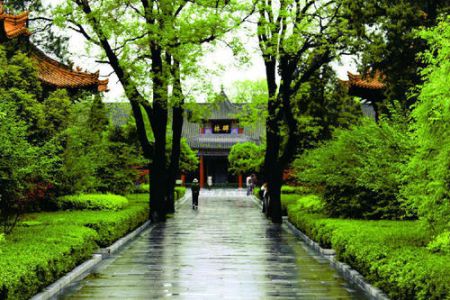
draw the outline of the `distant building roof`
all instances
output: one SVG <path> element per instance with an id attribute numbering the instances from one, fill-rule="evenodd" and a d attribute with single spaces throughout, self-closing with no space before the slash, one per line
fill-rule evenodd
<path id="1" fill-rule="evenodd" d="M 349 81 L 341 81 L 348 87 L 350 95 L 360 97 L 372 101 L 379 101 L 385 99 L 384 93 L 386 89 L 386 86 L 383 81 L 384 77 L 380 71 L 376 71 L 373 75 L 367 74 L 366 76 L 362 76 L 358 74 L 353 74 L 350 72 L 348 72 Z"/>
<path id="2" fill-rule="evenodd" d="M 32 60 L 36 63 L 38 71 L 38 77 L 43 84 L 57 88 L 80 89 L 90 89 L 102 92 L 107 91 L 108 79 L 103 80 L 99 79 L 99 72 L 93 73 L 83 72 L 79 69 L 74 71 L 69 67 L 47 56 L 27 39 L 31 34 L 27 26 L 29 14 L 30 13 L 26 12 L 16 15 L 9 14 L 5 12 L 2 2 L 0 0 L 0 44 L 9 40 L 21 37 L 25 37 L 29 46 L 29 53 Z"/>
<path id="3" fill-rule="evenodd" d="M 264 126 L 260 123 L 253 126 L 244 126 L 241 134 L 236 132 L 228 134 L 200 133 L 202 125 L 198 122 L 192 122 L 186 117 L 183 124 L 183 134 L 191 148 L 198 150 L 229 150 L 235 143 L 249 142 L 253 142 L 257 144 L 261 143 L 261 138 L 264 132 Z M 231 103 L 223 91 L 222 91 L 217 102 L 215 103 L 202 103 L 197 105 L 208 110 L 206 116 L 202 118 L 203 122 L 221 120 L 237 120 L 238 114 L 242 109 L 245 104 L 239 104 Z"/>
<path id="4" fill-rule="evenodd" d="M 356 87 L 364 89 L 377 90 L 384 90 L 386 87 L 384 83 L 382 82 L 383 78 L 384 77 L 380 71 L 376 71 L 374 75 L 375 76 L 371 76 L 367 75 L 363 77 L 361 75 L 357 74 L 353 74 L 349 71 L 348 74 L 349 79 L 347 82 L 350 88 L 351 87 Z"/>

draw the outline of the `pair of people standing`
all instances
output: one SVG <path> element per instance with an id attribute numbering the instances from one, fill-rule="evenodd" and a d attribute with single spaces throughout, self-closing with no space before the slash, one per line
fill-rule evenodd
<path id="1" fill-rule="evenodd" d="M 256 175 L 254 174 L 251 175 L 246 178 L 247 193 L 247 197 L 248 196 L 253 194 L 254 187 L 255 187 L 257 182 Z"/>

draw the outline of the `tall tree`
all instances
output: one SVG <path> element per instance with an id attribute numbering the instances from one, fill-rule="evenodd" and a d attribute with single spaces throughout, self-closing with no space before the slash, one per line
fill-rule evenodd
<path id="1" fill-rule="evenodd" d="M 293 99 L 304 87 L 318 69 L 334 60 L 351 48 L 353 34 L 348 27 L 348 22 L 345 16 L 343 1 L 338 0 L 318 1 L 285 0 L 274 2 L 270 0 L 258 0 L 259 19 L 257 32 L 260 46 L 265 65 L 268 90 L 268 116 L 266 124 L 267 145 L 266 149 L 264 170 L 269 189 L 270 202 L 267 213 L 273 222 L 282 222 L 280 197 L 283 171 L 295 154 L 298 142 L 303 138 L 298 130 L 298 122 L 294 113 L 297 108 L 293 104 Z M 287 134 L 281 134 L 283 128 L 287 129 Z M 278 84 L 277 73 L 281 79 Z"/>
<path id="2" fill-rule="evenodd" d="M 187 72 L 201 52 L 201 44 L 215 39 L 239 24 L 237 13 L 242 7 L 242 1 L 211 1 L 128 0 L 117 1 L 79 0 L 71 0 L 60 6 L 57 11 L 57 20 L 62 25 L 67 23 L 86 38 L 90 43 L 99 47 L 105 55 L 105 60 L 113 69 L 124 89 L 127 97 L 131 104 L 141 145 L 145 156 L 152 159 L 150 181 L 152 187 L 150 193 L 150 218 L 155 221 L 165 220 L 168 174 L 165 155 L 166 149 L 166 132 L 168 120 L 168 111 L 171 104 L 170 98 L 172 89 L 175 95 L 180 91 L 179 82 L 182 72 Z M 172 158 L 174 162 L 170 170 L 171 178 L 178 167 L 178 158 L 182 115 L 177 107 L 174 115 L 173 153 Z M 148 118 L 154 138 L 154 144 L 148 139 L 144 119 Z"/>

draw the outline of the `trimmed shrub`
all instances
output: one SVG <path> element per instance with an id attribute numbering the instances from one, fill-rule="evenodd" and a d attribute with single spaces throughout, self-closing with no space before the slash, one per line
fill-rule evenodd
<path id="1" fill-rule="evenodd" d="M 387 293 L 390 298 L 395 299 L 448 299 L 450 295 L 450 287 L 447 282 L 450 277 L 450 255 L 441 255 L 433 253 L 425 248 L 430 238 L 418 221 L 374 221 L 331 219 L 321 214 L 312 214 L 305 211 L 301 205 L 288 205 L 288 217 L 293 224 L 314 240 L 320 243 L 322 247 L 336 249 L 337 259 L 350 265 L 357 270 L 372 284 L 380 288 Z"/>
<path id="2" fill-rule="evenodd" d="M 57 198 L 56 204 L 59 210 L 111 210 L 116 211 L 125 208 L 128 204 L 128 200 L 123 196 L 111 194 L 81 194 L 77 195 L 70 195 Z"/>
<path id="3" fill-rule="evenodd" d="M 0 299 L 27 299 L 38 292 L 42 288 L 53 282 L 80 263 L 89 258 L 97 247 L 95 243 L 97 236 L 96 232 L 89 228 L 65 224 L 64 225 L 54 226 L 37 225 L 33 226 L 17 226 L 13 234 L 8 237 L 0 254 Z"/>
<path id="4" fill-rule="evenodd" d="M 125 209 L 118 211 L 73 211 L 38 213 L 25 215 L 24 220 L 18 224 L 15 231 L 2 242 L 0 249 L 0 299 L 28 299 L 39 291 L 59 278 L 79 264 L 89 258 L 98 247 L 106 247 L 146 221 L 148 217 L 148 195 L 129 195 L 130 203 Z"/>
<path id="5" fill-rule="evenodd" d="M 98 236 L 96 240 L 97 244 L 101 247 L 105 247 L 146 221 L 148 218 L 148 195 L 128 195 L 130 203 L 126 208 L 116 211 L 69 211 L 59 212 L 37 213 L 27 215 L 26 221 L 38 222 L 47 225 L 55 225 L 74 224 L 87 227 L 93 229 L 97 232 Z"/>
<path id="6" fill-rule="evenodd" d="M 175 190 L 175 200 L 178 200 L 185 196 L 186 191 L 186 187 L 176 187 Z"/>
<path id="7" fill-rule="evenodd" d="M 150 185 L 148 184 L 140 184 L 136 186 L 135 185 L 134 193 L 148 193 L 146 194 L 150 193 Z"/>

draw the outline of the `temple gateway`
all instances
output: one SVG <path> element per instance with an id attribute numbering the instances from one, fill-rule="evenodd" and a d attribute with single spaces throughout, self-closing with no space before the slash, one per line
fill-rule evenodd
<path id="1" fill-rule="evenodd" d="M 187 174 L 181 177 L 188 183 L 197 177 L 201 187 L 205 186 L 209 178 L 214 186 L 242 185 L 242 175 L 237 176 L 233 175 L 228 172 L 228 155 L 232 146 L 238 143 L 249 142 L 260 144 L 264 129 L 263 124 L 256 124 L 252 127 L 244 126 L 240 125 L 237 115 L 242 111 L 244 104 L 231 103 L 228 98 L 222 90 L 216 103 L 207 103 L 197 104 L 202 108 L 199 110 L 204 110 L 208 112 L 200 121 L 194 123 L 188 115 L 184 121 L 183 130 L 182 135 L 186 138 L 189 145 L 193 150 L 197 152 L 200 160 L 199 172 Z"/>

